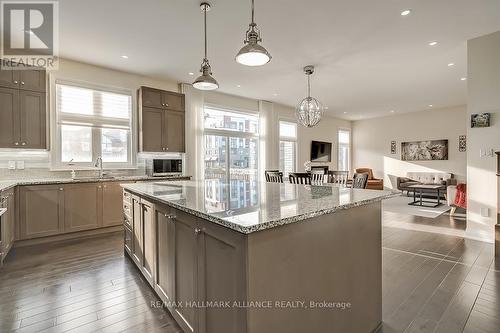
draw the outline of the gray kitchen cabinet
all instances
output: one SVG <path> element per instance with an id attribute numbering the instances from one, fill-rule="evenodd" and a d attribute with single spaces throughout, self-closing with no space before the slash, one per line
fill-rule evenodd
<path id="1" fill-rule="evenodd" d="M 20 228 L 20 239 L 29 239 L 59 234 L 64 232 L 64 188 L 60 185 L 34 185 L 32 186 L 22 186 L 19 190 L 19 206 Z"/>
<path id="2" fill-rule="evenodd" d="M 159 205 L 155 205 L 155 242 L 156 246 L 155 269 L 155 284 L 154 288 L 161 299 L 165 302 L 169 302 L 173 301 L 174 295 L 174 271 L 175 267 L 174 248 L 175 223 L 170 212 L 170 207 Z"/>
<path id="3" fill-rule="evenodd" d="M 132 243 L 131 256 L 133 260 L 139 268 L 142 267 L 142 257 L 143 259 L 142 250 L 142 219 L 141 217 L 142 213 L 142 209 L 139 197 L 135 196 L 131 196 L 132 221 L 132 229 L 131 227 L 132 235 Z"/>
<path id="4" fill-rule="evenodd" d="M 141 87 L 138 92 L 139 114 L 139 141 L 140 151 L 149 152 L 185 152 L 185 96 L 182 94 L 146 87 Z"/>
<path id="5" fill-rule="evenodd" d="M 1 229 L 0 233 L 1 237 L 1 244 L 0 251 L 1 255 L 0 262 L 4 259 L 13 245 L 15 237 L 15 194 L 14 189 L 9 189 L 0 193 L 0 207 L 8 208 L 2 217 Z"/>
<path id="6" fill-rule="evenodd" d="M 37 92 L 20 90 L 19 100 L 20 102 L 19 114 L 20 120 L 20 136 L 19 140 L 21 148 L 40 149 L 46 148 L 46 103 L 45 99 L 46 95 L 44 92 Z"/>
<path id="7" fill-rule="evenodd" d="M 155 260 L 155 244 L 154 211 L 154 205 L 147 201 L 142 199 L 141 202 L 142 233 L 142 249 L 143 255 L 141 269 L 146 279 L 154 289 Z"/>
<path id="8" fill-rule="evenodd" d="M 122 196 L 123 190 L 119 182 L 105 182 L 102 186 L 102 225 L 103 227 L 119 225 L 123 224 L 124 218 L 122 208 L 122 206 L 124 203 Z"/>
<path id="9" fill-rule="evenodd" d="M 0 72 L 0 148 L 18 148 L 41 149 L 47 148 L 46 109 L 46 75 L 44 70 L 21 70 L 19 71 L 5 70 Z"/>
<path id="10" fill-rule="evenodd" d="M 19 123 L 19 116 L 18 112 L 19 108 L 19 89 L 13 89 L 0 87 L 0 148 L 15 148 L 19 146 L 19 135 L 20 137 L 18 121 Z M 10 71 L 0 71 L 1 72 L 12 72 Z"/>
<path id="11" fill-rule="evenodd" d="M 64 232 L 73 232 L 98 228 L 101 224 L 102 198 L 102 184 L 90 183 L 86 183 L 82 184 L 68 184 L 64 186 Z"/>

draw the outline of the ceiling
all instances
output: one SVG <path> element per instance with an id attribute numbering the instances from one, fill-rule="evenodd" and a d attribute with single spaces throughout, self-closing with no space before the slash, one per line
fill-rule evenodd
<path id="1" fill-rule="evenodd" d="M 365 0 L 276 0 L 270 1 L 256 0 L 256 22 L 262 32 L 263 44 L 273 56 L 272 62 L 256 69 L 236 64 L 234 57 L 243 44 L 244 35 L 250 20 L 250 0 L 214 0 L 208 16 L 209 57 L 214 75 L 220 85 L 219 91 L 240 96 L 271 101 L 293 106 L 306 95 L 306 80 L 302 70 L 304 65 L 312 64 L 317 67 L 312 79 L 312 95 L 328 107 L 328 114 L 347 119 L 358 119 L 427 109 L 466 104 L 466 82 L 461 80 L 467 73 L 466 40 L 500 30 L 500 0 L 385 0 L 381 1 Z M 191 82 L 194 78 L 188 72 L 198 73 L 203 53 L 202 13 L 199 8 L 199 0 L 66 0 L 59 2 L 60 32 L 60 56 L 84 62 L 155 77 L 172 79 L 182 82 Z M 411 15 L 399 15 L 404 9 L 412 9 Z M 430 41 L 438 41 L 437 46 L 428 46 Z"/>

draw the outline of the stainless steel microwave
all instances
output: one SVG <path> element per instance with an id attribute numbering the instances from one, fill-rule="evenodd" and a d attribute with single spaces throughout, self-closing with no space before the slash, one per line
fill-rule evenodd
<path id="1" fill-rule="evenodd" d="M 146 173 L 148 176 L 157 177 L 165 176 L 182 175 L 183 171 L 183 167 L 182 158 L 163 158 L 161 159 L 152 159 L 146 160 Z"/>

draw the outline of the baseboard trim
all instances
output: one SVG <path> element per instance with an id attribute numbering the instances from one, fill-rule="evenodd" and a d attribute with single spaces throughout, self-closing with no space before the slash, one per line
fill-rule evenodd
<path id="1" fill-rule="evenodd" d="M 24 240 L 16 240 L 13 245 L 13 248 L 16 248 L 28 246 L 62 241 L 69 240 L 91 237 L 97 235 L 116 232 L 123 231 L 123 225 L 119 225 L 115 226 L 107 227 L 102 228 L 82 231 L 65 234 L 50 236 L 39 238 Z"/>

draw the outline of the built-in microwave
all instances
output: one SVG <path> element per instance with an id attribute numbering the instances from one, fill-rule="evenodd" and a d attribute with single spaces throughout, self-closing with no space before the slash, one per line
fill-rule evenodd
<path id="1" fill-rule="evenodd" d="M 182 175 L 183 171 L 183 167 L 182 158 L 162 158 L 160 159 L 150 159 L 146 160 L 146 174 L 149 176 L 156 177 L 178 175 Z"/>

